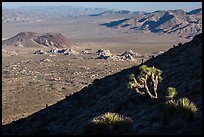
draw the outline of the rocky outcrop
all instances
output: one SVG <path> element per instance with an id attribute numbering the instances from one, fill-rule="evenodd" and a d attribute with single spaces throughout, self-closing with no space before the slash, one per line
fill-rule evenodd
<path id="1" fill-rule="evenodd" d="M 46 52 L 42 50 L 38 50 L 35 52 L 33 53 L 36 54 L 53 54 L 51 53 L 57 54 L 72 55 L 78 55 L 79 53 L 75 50 L 71 48 L 65 49 L 67 48 L 64 49 L 52 48 Z"/>
<path id="2" fill-rule="evenodd" d="M 132 50 L 126 51 L 122 54 L 120 55 L 113 55 L 112 52 L 111 54 L 109 50 L 100 49 L 96 52 L 99 56 L 95 58 L 97 59 L 103 59 L 113 61 L 138 61 L 133 57 L 138 57 L 142 55 L 133 52 Z"/>
<path id="3" fill-rule="evenodd" d="M 34 54 L 46 54 L 46 52 L 41 49 L 36 51 L 35 50 Z"/>
<path id="4" fill-rule="evenodd" d="M 95 58 L 97 59 L 108 59 L 111 55 L 112 57 L 112 54 L 109 50 L 100 49 L 96 52 L 99 56 Z"/>
<path id="5" fill-rule="evenodd" d="M 64 55 L 78 55 L 79 53 L 73 49 L 69 48 L 70 49 L 65 50 Z"/>

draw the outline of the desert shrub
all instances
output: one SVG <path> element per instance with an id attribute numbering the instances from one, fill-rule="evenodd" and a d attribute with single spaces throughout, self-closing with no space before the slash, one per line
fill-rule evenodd
<path id="1" fill-rule="evenodd" d="M 139 68 L 140 72 L 140 73 L 138 77 L 136 78 L 134 74 L 131 74 L 129 77 L 130 80 L 128 84 L 128 88 L 132 89 L 133 90 L 142 95 L 146 93 L 152 98 L 158 98 L 157 93 L 157 91 L 158 83 L 162 81 L 162 76 L 161 78 L 162 71 L 158 69 L 157 69 L 153 66 L 154 67 L 149 67 L 145 65 L 143 65 Z M 150 92 L 150 88 L 149 86 L 151 85 L 153 89 L 154 95 Z M 145 92 L 141 91 L 140 89 L 145 89 Z M 148 84 L 149 83 L 151 84 Z"/>
<path id="2" fill-rule="evenodd" d="M 169 124 L 171 121 L 174 116 L 175 118 L 175 116 L 177 109 L 177 101 L 173 100 L 167 100 L 166 102 L 162 103 L 161 107 L 162 105 L 162 109 L 163 119 L 165 124 Z"/>
<path id="3" fill-rule="evenodd" d="M 188 118 L 193 118 L 196 112 L 197 112 L 197 108 L 195 103 L 191 102 L 188 98 L 181 98 L 176 102 L 178 103 L 177 107 L 179 111 L 180 111 L 182 115 Z"/>
<path id="4" fill-rule="evenodd" d="M 168 124 L 171 122 L 172 118 L 177 117 L 177 118 L 179 117 L 183 119 L 193 120 L 191 119 L 193 119 L 196 112 L 197 112 L 197 108 L 195 103 L 191 102 L 188 98 L 181 98 L 177 100 L 172 99 L 177 95 L 176 89 L 172 87 L 168 87 L 167 90 L 167 95 L 169 96 L 166 96 L 167 99 L 165 103 L 162 103 L 162 110 L 164 118 L 164 122 Z"/>
<path id="5" fill-rule="evenodd" d="M 85 125 L 84 129 L 84 133 L 87 134 L 96 134 L 100 135 L 115 134 L 127 134 L 131 131 L 132 127 L 132 123 L 133 121 L 130 117 L 126 117 L 122 115 L 116 114 L 118 113 L 112 113 L 108 112 L 100 116 L 96 117 L 95 117 L 86 125 Z"/>
<path id="6" fill-rule="evenodd" d="M 167 94 L 166 98 L 172 100 L 173 100 L 173 98 L 177 95 L 176 88 L 172 87 L 168 87 L 167 90 Z"/>

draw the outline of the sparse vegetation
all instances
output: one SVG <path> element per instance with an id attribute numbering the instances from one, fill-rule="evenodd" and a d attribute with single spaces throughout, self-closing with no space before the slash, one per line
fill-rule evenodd
<path id="1" fill-rule="evenodd" d="M 132 127 L 132 123 L 133 121 L 130 117 L 126 117 L 122 115 L 115 113 L 108 112 L 100 116 L 96 117 L 95 117 L 85 126 L 84 131 L 85 134 L 92 134 L 94 135 L 98 134 L 102 135 L 113 134 L 127 134 L 131 131 Z"/>
<path id="2" fill-rule="evenodd" d="M 158 83 L 162 81 L 162 76 L 161 78 L 162 71 L 158 69 L 153 66 L 154 67 L 147 67 L 146 65 L 143 65 L 139 68 L 140 72 L 140 73 L 136 80 L 134 73 L 133 75 L 132 73 L 129 77 L 130 81 L 128 84 L 128 88 L 132 89 L 138 93 L 142 95 L 146 93 L 144 92 L 139 90 L 140 88 L 145 89 L 146 92 L 151 98 L 158 98 L 157 91 L 157 89 Z M 153 90 L 155 95 L 152 94 L 149 89 L 149 86 L 152 86 L 153 84 Z"/>
<path id="3" fill-rule="evenodd" d="M 176 96 L 177 93 L 175 88 L 173 87 L 169 87 L 168 86 L 167 91 L 168 96 L 166 96 L 167 100 L 164 104 L 163 107 L 164 121 L 167 123 L 169 123 L 173 117 L 181 117 L 183 119 L 193 119 L 194 116 L 197 111 L 197 108 L 195 103 L 191 102 L 190 101 L 189 99 L 185 97 L 177 100 L 172 99 Z"/>

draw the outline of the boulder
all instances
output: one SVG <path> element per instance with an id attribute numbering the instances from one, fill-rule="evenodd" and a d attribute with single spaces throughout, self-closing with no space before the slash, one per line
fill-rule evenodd
<path id="1" fill-rule="evenodd" d="M 39 51 L 38 49 L 35 53 L 34 51 L 34 54 L 46 54 L 46 52 L 41 49 Z"/>
<path id="2" fill-rule="evenodd" d="M 127 50 L 129 51 L 125 51 L 122 55 L 121 53 L 121 56 L 130 55 L 136 55 L 136 53 L 131 50 Z"/>
<path id="3" fill-rule="evenodd" d="M 51 49 L 46 52 L 49 53 L 57 53 L 58 51 L 58 49 L 56 48 L 51 48 Z"/>
<path id="4" fill-rule="evenodd" d="M 64 55 L 75 55 L 80 54 L 78 52 L 70 48 L 68 49 L 64 52 Z"/>

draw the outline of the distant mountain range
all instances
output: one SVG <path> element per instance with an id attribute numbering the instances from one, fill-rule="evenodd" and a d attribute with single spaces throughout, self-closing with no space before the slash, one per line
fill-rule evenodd
<path id="1" fill-rule="evenodd" d="M 43 21 L 47 19 L 67 19 L 70 17 L 78 17 L 83 16 L 96 17 L 94 16 L 101 17 L 112 17 L 113 19 L 116 17 L 122 18 L 111 22 L 106 22 L 99 24 L 110 28 L 118 29 L 122 31 L 129 32 L 157 33 L 170 34 L 175 34 L 180 37 L 189 38 L 193 38 L 197 34 L 202 33 L 202 8 L 197 9 L 187 12 L 181 9 L 175 10 L 163 10 L 151 12 L 130 11 L 126 10 L 117 10 L 101 8 L 89 8 L 70 6 L 46 7 L 35 7 L 29 6 L 31 7 L 24 7 L 13 9 L 7 9 L 3 8 L 2 13 L 2 22 L 6 23 L 13 22 L 36 22 Z"/>
<path id="2" fill-rule="evenodd" d="M 105 16 L 120 15 L 133 15 L 145 13 L 146 12 L 135 11 L 121 10 L 107 10 L 98 14 L 92 14 L 88 16 Z"/>
<path id="3" fill-rule="evenodd" d="M 34 6 L 24 6 L 26 7 L 22 7 L 13 9 L 7 9 L 3 8 L 2 13 L 2 22 L 12 22 L 16 21 L 27 22 L 33 22 L 40 21 L 51 18 L 53 19 L 53 18 L 57 19 L 69 17 L 83 16 L 87 16 L 89 15 L 103 13 L 101 12 L 107 11 L 107 9 L 99 8 L 88 8 L 72 6 L 57 6 L 52 7 L 46 6 L 48 7 Z"/>
<path id="4" fill-rule="evenodd" d="M 178 34 L 178 36 L 182 37 L 191 38 L 197 34 L 202 32 L 202 8 L 198 9 L 196 9 L 189 12 L 186 12 L 180 9 L 178 10 L 171 10 L 157 11 L 149 13 L 134 14 L 136 15 L 134 16 L 129 18 L 125 18 L 118 20 L 101 24 L 107 27 L 118 29 L 120 29 L 124 31 L 128 31 L 147 32 L 155 33 L 174 34 Z"/>

